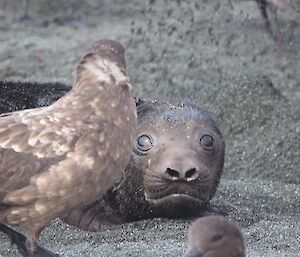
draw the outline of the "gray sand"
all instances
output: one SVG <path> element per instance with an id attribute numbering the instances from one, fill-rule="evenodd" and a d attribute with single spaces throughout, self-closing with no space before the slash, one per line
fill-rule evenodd
<path id="1" fill-rule="evenodd" d="M 0 5 L 0 79 L 15 80 L 57 81 L 67 83 L 73 83 L 72 70 L 84 48 L 96 39 L 109 38 L 120 40 L 127 49 L 128 72 L 137 95 L 155 98 L 187 98 L 198 104 L 206 107 L 220 124 L 227 144 L 225 170 L 214 202 L 228 206 L 230 213 L 229 217 L 241 225 L 247 247 L 247 256 L 263 257 L 299 256 L 300 228 L 300 42 L 300 27 L 294 29 L 294 40 L 291 44 L 277 45 L 265 30 L 264 25 L 254 1 L 218 1 L 214 0 L 174 1 L 108 1 L 87 0 L 78 2 L 77 16 L 95 27 L 75 29 L 69 26 L 60 26 L 52 22 L 54 17 L 61 17 L 65 10 L 58 4 L 64 1 L 32 0 L 31 13 L 36 21 L 49 20 L 49 26 L 45 28 L 27 27 L 14 21 L 21 12 L 20 1 L 1 0 Z M 154 219 L 114 227 L 109 230 L 93 233 L 78 230 L 57 220 L 45 229 L 41 237 L 41 244 L 64 256 L 180 256 L 185 250 L 186 233 L 191 220 Z M 279 12 L 280 21 L 285 19 L 284 28 L 292 21 L 300 21 L 300 2 L 289 0 L 286 8 Z M 0 233 L 0 256 L 17 256 L 6 237 Z"/>

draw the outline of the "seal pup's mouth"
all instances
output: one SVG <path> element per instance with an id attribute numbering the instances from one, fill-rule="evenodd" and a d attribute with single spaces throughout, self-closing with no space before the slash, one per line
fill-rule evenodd
<path id="1" fill-rule="evenodd" d="M 144 195 L 145 199 L 150 203 L 155 205 L 166 204 L 175 206 L 178 205 L 186 205 L 197 204 L 195 205 L 203 204 L 203 202 L 208 200 L 210 186 L 208 185 L 202 186 L 204 185 L 197 185 L 197 183 L 193 183 L 184 181 L 177 181 L 169 183 L 165 183 L 164 181 L 160 182 L 155 181 L 149 187 L 145 188 Z"/>
<path id="2" fill-rule="evenodd" d="M 146 192 L 144 195 L 146 201 L 150 204 L 153 216 L 160 217 L 176 218 L 180 218 L 194 216 L 198 215 L 203 209 L 207 201 L 204 200 L 191 195 L 187 193 L 172 193 L 165 195 L 161 196 L 158 198 L 151 198 Z"/>
<path id="3" fill-rule="evenodd" d="M 201 204 L 201 201 L 197 198 L 185 193 L 175 193 L 167 195 L 157 199 L 150 198 L 147 194 L 146 192 L 145 194 L 145 199 L 150 203 L 151 203 L 155 205 L 167 204 L 168 205 L 180 205 L 184 203 L 193 204 L 197 204 L 197 205 Z"/>

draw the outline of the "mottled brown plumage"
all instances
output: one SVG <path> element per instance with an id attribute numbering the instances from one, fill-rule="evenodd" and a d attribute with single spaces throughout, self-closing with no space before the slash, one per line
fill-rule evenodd
<path id="1" fill-rule="evenodd" d="M 136 127 L 136 109 L 134 101 L 131 95 L 131 87 L 125 72 L 125 66 L 124 49 L 118 42 L 110 40 L 103 40 L 95 43 L 81 60 L 76 69 L 76 80 L 71 91 L 52 105 L 47 107 L 4 114 L 0 119 L 0 222 L 18 225 L 26 230 L 28 239 L 27 244 L 28 255 L 33 255 L 35 243 L 41 230 L 54 218 L 59 216 L 65 211 L 93 201 L 100 196 L 121 178 L 122 171 L 127 165 L 132 150 Z"/>
<path id="2" fill-rule="evenodd" d="M 186 252 L 182 257 L 245 257 L 245 251 L 244 246 L 243 237 L 237 225 L 232 222 L 221 216 L 207 216 L 198 219 L 193 223 L 189 230 L 188 235 L 188 248 Z"/>

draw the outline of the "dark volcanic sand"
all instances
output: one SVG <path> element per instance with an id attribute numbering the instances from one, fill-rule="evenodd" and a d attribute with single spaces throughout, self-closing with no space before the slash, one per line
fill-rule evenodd
<path id="1" fill-rule="evenodd" d="M 54 23 L 52 19 L 63 16 L 64 9 L 58 4 L 65 1 L 32 0 L 31 13 L 36 22 L 47 20 L 50 25 L 45 28 L 29 27 L 13 22 L 21 12 L 20 1 L 1 0 L 0 5 L 0 80 L 29 80 L 71 83 L 73 79 L 71 73 L 74 66 L 85 47 L 95 40 L 101 38 L 110 38 L 119 40 L 125 45 L 129 74 L 137 95 L 154 98 L 191 98 L 194 103 L 205 106 L 219 122 L 227 144 L 225 170 L 214 202 L 225 202 L 232 210 L 229 217 L 241 224 L 247 246 L 247 256 L 263 257 L 299 256 L 300 228 L 300 81 L 300 28 L 296 26 L 292 44 L 277 45 L 265 30 L 264 25 L 254 1 L 218 1 L 214 0 L 174 1 L 108 1 L 84 0 L 78 1 L 76 16 L 95 27 L 75 29 L 69 26 L 61 26 Z M 185 250 L 186 231 L 191 221 L 154 219 L 114 227 L 110 230 L 93 233 L 77 230 L 57 220 L 42 233 L 41 242 L 47 247 L 65 256 L 180 256 Z M 293 21 L 300 21 L 300 2 L 289 0 L 286 8 L 279 12 L 279 20 L 290 22 L 282 24 L 285 29 Z M 6 237 L 0 233 L 0 256 L 16 256 Z"/>

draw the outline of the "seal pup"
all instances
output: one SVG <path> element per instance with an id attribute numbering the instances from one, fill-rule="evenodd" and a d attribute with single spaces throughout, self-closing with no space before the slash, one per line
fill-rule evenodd
<path id="1" fill-rule="evenodd" d="M 102 40 L 95 43 L 83 57 L 76 68 L 76 78 L 72 90 L 49 107 L 40 108 L 9 113 L 0 116 L 0 223 L 18 225 L 25 229 L 27 236 L 24 256 L 35 256 L 36 242 L 42 229 L 53 219 L 74 208 L 79 207 L 95 200 L 102 195 L 120 179 L 130 157 L 136 132 L 137 121 L 135 104 L 131 94 L 131 88 L 125 70 L 126 66 L 123 47 L 120 43 L 110 40 Z"/>
<path id="2" fill-rule="evenodd" d="M 208 216 L 200 218 L 195 221 L 190 228 L 188 232 L 188 248 L 183 257 L 245 257 L 245 250 L 243 238 L 242 234 L 240 230 L 236 224 L 230 221 L 223 217 L 218 215 L 219 216 Z"/>
<path id="3" fill-rule="evenodd" d="M 138 131 L 133 152 L 129 163 L 125 170 L 122 180 L 96 201 L 82 208 L 75 209 L 61 217 L 65 222 L 84 229 L 95 231 L 107 226 L 144 219 L 158 217 L 176 218 L 189 217 L 199 217 L 206 212 L 211 199 L 215 193 L 223 168 L 224 162 L 225 144 L 221 133 L 216 123 L 205 110 L 191 103 L 179 101 L 175 102 L 141 100 L 137 99 Z"/>
<path id="4" fill-rule="evenodd" d="M 69 212 L 65 212 L 61 217 L 66 222 L 81 228 L 91 230 L 98 230 L 104 227 L 142 219 L 157 217 L 166 217 L 171 218 L 197 216 L 207 214 L 207 212 L 220 213 L 225 212 L 211 205 L 210 200 L 213 196 L 223 169 L 225 148 L 225 144 L 219 128 L 209 113 L 202 108 L 188 102 L 179 100 L 172 103 L 165 101 L 142 100 L 137 98 L 136 102 L 138 115 L 138 134 L 135 141 L 135 146 L 129 163 L 124 172 L 123 179 L 104 195 L 94 202 L 88 205 Z M 35 83 L 7 82 L 11 87 L 4 87 L 5 83 L 0 83 L 0 92 L 4 95 L 9 95 L 4 101 L 3 108 L 8 100 L 13 106 L 17 105 L 26 107 L 28 103 L 18 96 L 21 90 L 21 97 L 24 91 L 31 95 L 39 95 L 33 99 L 33 104 L 38 105 L 38 102 L 46 102 L 50 104 L 53 94 L 47 90 L 49 84 L 39 83 L 37 87 Z M 190 164 L 191 169 L 186 175 L 191 177 L 187 179 L 183 177 Z M 212 149 L 204 150 L 205 144 L 213 144 Z M 13 91 L 14 98 L 10 97 L 10 93 L 4 91 L 8 90 Z M 41 88 L 45 88 L 45 92 L 37 93 Z M 51 84 L 52 89 L 56 84 Z M 210 135 L 214 137 L 212 142 Z M 203 176 L 206 172 L 208 177 Z M 62 92 L 57 89 L 58 94 Z M 12 102 L 17 99 L 16 104 Z M 58 84 L 58 89 L 62 88 Z M 157 192 L 161 192 L 160 196 Z"/>

